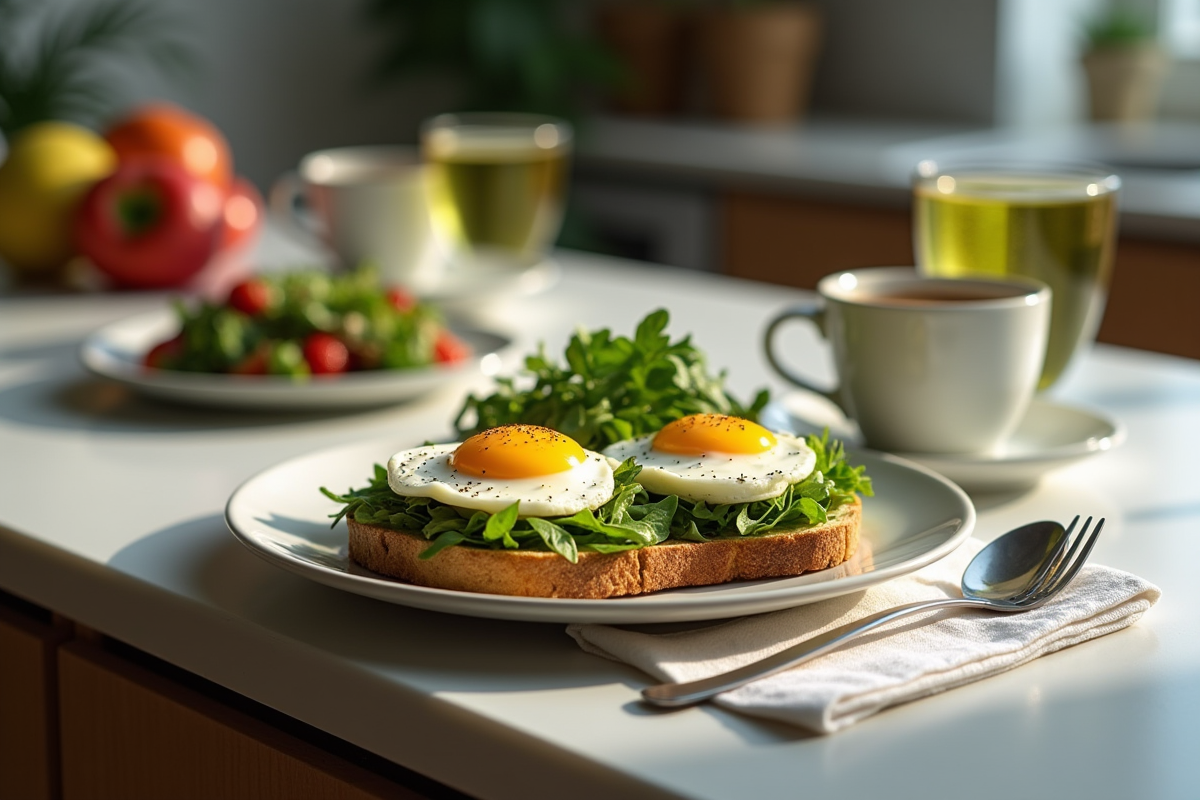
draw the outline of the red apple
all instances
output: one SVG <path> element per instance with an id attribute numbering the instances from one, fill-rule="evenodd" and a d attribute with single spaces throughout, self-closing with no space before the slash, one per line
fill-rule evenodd
<path id="1" fill-rule="evenodd" d="M 194 177 L 171 160 L 155 157 L 141 157 L 122 161 L 112 175 L 96 183 L 86 194 L 77 211 L 74 226 L 76 244 L 80 252 L 121 285 L 134 288 L 164 288 L 180 286 L 205 266 L 217 248 L 223 229 L 225 193 L 210 181 Z"/>

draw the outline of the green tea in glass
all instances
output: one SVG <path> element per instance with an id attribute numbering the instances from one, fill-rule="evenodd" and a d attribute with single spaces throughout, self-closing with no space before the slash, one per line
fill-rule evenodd
<path id="1" fill-rule="evenodd" d="M 1022 275 L 1039 279 L 1050 286 L 1053 294 L 1049 344 L 1038 389 L 1045 391 L 1063 375 L 1075 353 L 1093 341 L 1104 309 L 1113 263 L 1120 178 L 1105 169 L 1088 165 L 1026 164 L 944 164 L 924 160 L 918 167 L 914 181 L 914 246 L 919 270 L 940 277 L 991 275 Z"/>
<path id="2" fill-rule="evenodd" d="M 464 113 L 440 115 L 424 123 L 422 130 L 422 152 L 430 171 L 430 208 L 435 230 L 449 249 L 461 255 L 483 255 L 516 258 L 524 261 L 541 258 L 557 238 L 562 216 L 572 142 L 572 128 L 561 120 L 537 115 L 509 113 Z"/>

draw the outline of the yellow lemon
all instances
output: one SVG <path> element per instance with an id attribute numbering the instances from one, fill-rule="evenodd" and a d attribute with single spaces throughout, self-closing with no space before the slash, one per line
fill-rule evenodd
<path id="1" fill-rule="evenodd" d="M 74 253 L 71 230 L 74 210 L 82 196 L 93 183 L 111 173 L 118 163 L 114 151 L 102 137 L 86 128 L 66 122 L 51 121 L 34 124 L 20 130 L 10 139 L 7 157 L 0 165 L 0 258 L 25 277 L 53 278 Z"/>

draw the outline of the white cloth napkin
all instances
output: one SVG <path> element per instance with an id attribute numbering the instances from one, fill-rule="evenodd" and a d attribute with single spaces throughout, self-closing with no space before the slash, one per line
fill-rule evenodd
<path id="1" fill-rule="evenodd" d="M 714 702 L 743 713 L 776 719 L 823 733 L 838 731 L 886 708 L 1003 672 L 1040 656 L 1123 628 L 1135 622 L 1160 596 L 1159 588 L 1133 575 L 1103 566 L 1087 565 L 1061 596 L 1042 608 L 1018 614 L 1003 614 L 957 609 L 916 615 L 885 626 L 811 662 L 715 697 Z M 572 624 L 566 630 L 585 651 L 633 665 L 663 681 L 695 680 L 724 672 L 757 660 L 830 629 L 887 608 L 916 601 L 961 596 L 959 582 L 966 565 L 983 544 L 972 538 L 949 556 L 917 572 L 846 597 L 683 631 L 656 634 L 604 625 Z"/>

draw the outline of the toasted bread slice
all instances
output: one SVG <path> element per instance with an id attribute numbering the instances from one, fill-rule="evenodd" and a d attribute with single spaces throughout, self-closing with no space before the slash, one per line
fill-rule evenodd
<path id="1" fill-rule="evenodd" d="M 858 547 L 862 503 L 858 499 L 839 508 L 825 524 L 811 527 L 776 531 L 763 535 L 701 542 L 672 542 L 611 554 L 581 552 L 575 565 L 553 552 L 476 549 L 455 545 L 424 561 L 418 555 L 431 544 L 421 536 L 349 520 L 349 556 L 355 562 L 375 572 L 423 586 L 473 592 L 536 597 L 595 599 L 633 595 L 673 588 L 794 575 L 835 566 L 851 559 Z"/>

